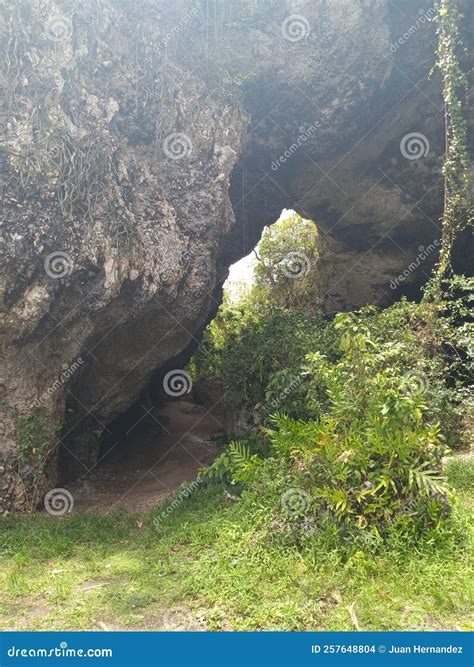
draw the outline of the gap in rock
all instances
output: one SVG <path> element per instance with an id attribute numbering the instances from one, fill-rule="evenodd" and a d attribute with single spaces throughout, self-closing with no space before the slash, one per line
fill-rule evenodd
<path id="1" fill-rule="evenodd" d="M 211 409 L 199 398 L 195 397 L 191 382 L 187 382 L 184 368 L 198 345 L 194 344 L 153 373 L 148 387 L 139 400 L 100 431 L 98 422 L 90 418 L 90 437 L 84 440 L 81 451 L 71 448 L 74 437 L 62 445 L 59 454 L 59 486 L 63 486 L 73 493 L 75 509 L 106 513 L 120 509 L 130 512 L 146 511 L 160 503 L 183 483 L 195 479 L 200 468 L 208 466 L 219 453 L 214 437 L 224 429 L 224 417 L 223 404 Z M 177 395 L 168 395 L 162 387 L 166 373 L 172 373 L 170 381 L 177 381 Z M 69 409 L 74 409 L 72 399 L 68 404 Z"/>
<path id="2" fill-rule="evenodd" d="M 123 508 L 130 512 L 138 512 L 151 509 L 176 490 L 181 484 L 195 479 L 200 469 L 210 464 L 220 452 L 215 440 L 226 433 L 226 418 L 222 387 L 218 377 L 193 384 L 185 368 L 198 346 L 195 339 L 188 347 L 153 373 L 148 386 L 142 397 L 127 410 L 118 416 L 99 433 L 99 423 L 90 416 L 90 438 L 86 439 L 81 452 L 62 446 L 59 458 L 59 482 L 73 493 L 76 509 L 107 512 Z M 228 278 L 223 287 L 231 300 L 239 300 L 240 295 L 252 286 L 254 269 L 257 263 L 257 256 L 253 250 L 230 266 Z M 295 211 L 284 209 L 279 220 L 292 217 Z M 77 408 L 71 399 L 69 407 L 74 414 Z M 167 374 L 171 375 L 168 384 L 169 392 L 165 388 Z M 259 238 L 255 248 L 258 255 Z"/>
<path id="3" fill-rule="evenodd" d="M 148 511 L 177 489 L 182 483 L 195 479 L 200 469 L 210 464 L 219 452 L 213 437 L 223 430 L 223 413 L 218 410 L 209 410 L 195 400 L 191 393 L 181 397 L 164 401 L 159 405 L 150 407 L 139 402 L 112 422 L 102 436 L 98 456 L 98 460 L 92 471 L 68 485 L 73 494 L 76 509 L 108 512 L 122 508 L 130 512 Z"/>

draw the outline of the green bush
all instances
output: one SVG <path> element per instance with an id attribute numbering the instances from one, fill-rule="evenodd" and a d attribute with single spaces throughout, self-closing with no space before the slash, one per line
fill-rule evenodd
<path id="1" fill-rule="evenodd" d="M 318 316 L 267 305 L 249 311 L 243 304 L 228 310 L 225 336 L 221 327 L 219 370 L 234 407 L 260 412 L 264 427 L 229 445 L 208 471 L 208 480 L 224 481 L 233 486 L 234 494 L 257 505 L 273 522 L 273 532 L 299 542 L 316 535 L 337 544 L 375 544 L 390 537 L 435 539 L 449 520 L 454 494 L 442 473 L 442 459 L 452 448 L 462 446 L 468 439 L 469 371 L 472 366 L 472 330 L 469 320 L 469 291 L 466 279 L 453 280 L 442 301 L 417 304 L 402 301 L 381 312 L 370 306 L 354 313 L 340 313 L 331 323 Z"/>
<path id="2" fill-rule="evenodd" d="M 472 281 L 457 276 L 447 287 L 442 302 L 417 304 L 402 301 L 383 311 L 368 307 L 356 313 L 344 313 L 337 316 L 332 324 L 318 314 L 312 315 L 300 310 L 282 308 L 262 299 L 260 294 L 251 293 L 236 305 L 226 301 L 205 333 L 203 343 L 194 358 L 191 366 L 194 377 L 219 377 L 223 382 L 229 405 L 233 410 L 249 414 L 257 411 L 265 423 L 274 412 L 282 412 L 296 419 L 316 418 L 327 403 L 329 393 L 323 390 L 320 377 L 316 382 L 311 380 L 312 360 L 304 364 L 306 354 L 322 353 L 331 364 L 345 355 L 360 366 L 349 369 L 350 364 L 339 368 L 339 373 L 351 376 L 353 383 L 367 382 L 379 370 L 401 380 L 407 394 L 420 393 L 424 396 L 425 419 L 440 423 L 442 436 L 450 448 L 462 447 L 469 440 L 468 425 L 473 403 L 471 383 L 474 376 L 474 342 L 473 325 L 469 318 L 472 295 Z M 353 419 L 365 392 L 355 391 L 338 404 L 348 419 Z M 372 355 L 358 356 L 346 355 L 348 343 L 354 349 L 372 351 Z"/>
<path id="3" fill-rule="evenodd" d="M 438 324 L 432 306 L 401 303 L 381 313 L 372 308 L 356 313 L 340 314 L 334 319 L 331 334 L 325 325 L 321 348 L 329 349 L 330 355 L 317 351 L 306 354 L 304 363 L 260 375 L 267 380 L 265 400 L 268 408 L 272 396 L 284 394 L 284 406 L 268 418 L 273 427 L 262 429 L 271 447 L 266 461 L 241 442 L 242 459 L 235 460 L 235 443 L 215 466 L 226 468 L 225 480 L 235 483 L 273 515 L 277 532 L 289 533 L 297 541 L 316 535 L 332 540 L 355 543 L 382 540 L 393 534 L 406 537 L 435 535 L 448 516 L 454 495 L 442 473 L 442 458 L 448 451 L 439 417 L 449 414 L 450 389 L 446 385 L 445 365 L 449 362 L 438 352 L 430 353 Z M 259 335 L 267 329 L 260 323 Z M 254 401 L 258 394 L 246 394 Z M 287 325 L 292 320 L 288 317 L 282 321 Z M 281 388 L 293 387 L 288 394 Z M 257 354 L 252 345 L 250 355 Z M 275 366 L 283 360 L 277 356 Z"/>
<path id="4" fill-rule="evenodd" d="M 437 303 L 409 303 L 403 300 L 391 307 L 380 312 L 371 307 L 364 309 L 358 313 L 339 314 L 335 319 L 335 326 L 342 333 L 341 344 L 343 349 L 347 340 L 372 350 L 373 354 L 370 360 L 374 370 L 384 370 L 401 379 L 407 394 L 419 393 L 424 396 L 425 419 L 432 422 L 439 422 L 442 436 L 450 448 L 460 448 L 469 442 L 469 416 L 473 405 L 472 382 L 474 375 L 474 344 L 473 325 L 469 320 L 473 281 L 458 277 L 450 282 L 443 300 Z"/>
<path id="5" fill-rule="evenodd" d="M 305 410 L 305 386 L 302 368 L 305 355 L 312 350 L 319 349 L 334 357 L 334 345 L 336 338 L 334 332 L 322 316 L 309 314 L 298 310 L 288 310 L 275 305 L 266 307 L 261 304 L 243 303 L 238 305 L 226 304 L 220 309 L 218 317 L 205 332 L 203 343 L 193 359 L 191 369 L 195 377 L 201 378 L 218 377 L 222 379 L 229 403 L 235 408 L 261 409 L 266 415 L 277 409 L 288 409 L 292 414 L 291 405 L 295 399 L 295 417 Z"/>

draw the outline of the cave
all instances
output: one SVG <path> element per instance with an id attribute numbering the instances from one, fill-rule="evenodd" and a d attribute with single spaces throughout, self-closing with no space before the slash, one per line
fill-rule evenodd
<path id="1" fill-rule="evenodd" d="M 286 207 L 315 222 L 321 234 L 319 270 L 326 315 L 371 304 L 385 307 L 404 295 L 417 299 L 437 256 L 433 251 L 419 264 L 420 247 L 427 248 L 440 239 L 440 214 L 443 206 L 444 112 L 440 74 L 430 75 L 434 61 L 435 26 L 424 20 L 403 49 L 393 46 L 418 19 L 418 9 L 405 0 L 345 1 L 327 4 L 303 0 L 299 7 L 308 28 L 296 41 L 281 33 L 289 3 L 272 0 L 237 4 L 216 2 L 212 26 L 204 6 L 188 16 L 185 1 L 103 2 L 98 17 L 80 2 L 68 19 L 65 38 L 48 40 L 40 7 L 14 6 L 6 22 L 22 37 L 12 57 L 4 112 L 7 150 L 0 160 L 5 211 L 2 238 L 2 345 L 4 361 L 0 383 L 4 398 L 0 452 L 3 490 L 0 512 L 39 505 L 47 490 L 82 476 L 99 458 L 108 461 L 118 433 L 119 453 L 134 412 L 160 405 L 160 386 L 167 371 L 185 368 L 220 303 L 229 267 L 254 248 L 264 227 L 272 224 Z M 39 423 L 48 436 L 48 462 L 38 474 L 33 461 L 18 461 L 18 416 Z M 456 257 L 470 269 L 472 236 Z M 472 14 L 471 3 L 464 2 L 467 22 Z M 420 148 L 418 155 L 407 153 L 407 148 Z M 369 15 L 374 31 L 366 30 Z"/>
<path id="2" fill-rule="evenodd" d="M 153 371 L 147 385 L 137 401 L 106 424 L 101 424 L 96 417 L 84 413 L 76 397 L 80 390 L 73 386 L 66 402 L 66 413 L 76 417 L 68 421 L 62 432 L 58 458 L 58 484 L 72 491 L 77 509 L 109 512 L 124 506 L 133 511 L 153 506 L 182 483 L 197 478 L 200 469 L 208 465 L 220 452 L 214 440 L 222 436 L 233 437 L 233 415 L 226 405 L 222 387 L 218 378 L 194 383 L 186 368 L 191 357 L 200 344 L 196 337 L 181 353 Z M 253 249 L 240 260 L 231 265 L 222 288 L 233 298 L 237 298 L 238 285 L 242 282 L 251 285 L 253 269 L 257 261 L 260 236 Z M 306 229 L 318 240 L 318 230 L 313 222 L 295 217 L 295 211 L 283 209 L 277 220 Z M 317 281 L 317 260 L 312 263 L 312 274 Z M 294 250 L 301 254 L 301 248 L 296 244 Z M 78 376 L 75 380 L 79 385 L 84 381 Z M 79 438 L 74 432 L 78 425 Z"/>
<path id="3" fill-rule="evenodd" d="M 147 384 L 136 401 L 107 423 L 101 423 L 97 417 L 86 413 L 77 399 L 83 380 L 80 376 L 76 378 L 66 402 L 66 413 L 75 416 L 67 421 L 61 436 L 58 460 L 58 484 L 72 490 L 77 508 L 108 512 L 123 507 L 137 511 L 153 506 L 183 483 L 196 478 L 200 469 L 208 465 L 220 453 L 214 439 L 221 436 L 232 437 L 233 414 L 231 410 L 227 410 L 219 379 L 194 385 L 186 367 L 200 343 L 201 329 L 184 350 L 153 371 Z M 240 258 L 226 270 L 224 283 L 218 286 L 220 290 L 232 291 L 232 280 L 237 281 L 244 271 L 247 282 L 257 260 L 261 232 L 256 240 L 256 226 L 251 235 L 243 235 L 245 241 L 239 251 L 234 246 L 234 256 Z M 420 297 L 419 282 L 400 283 L 396 288 L 395 300 L 403 296 L 417 301 Z M 316 242 L 324 248 L 325 236 L 313 221 L 301 219 L 301 223 L 314 228 Z M 294 220 L 295 210 L 282 209 L 276 221 Z M 311 274 L 315 282 L 319 281 L 318 260 L 311 265 Z M 219 293 L 205 323 L 211 320 L 221 300 Z"/>
<path id="4" fill-rule="evenodd" d="M 149 383 L 139 399 L 105 426 L 96 421 L 93 429 L 88 423 L 76 440 L 73 426 L 62 436 L 58 458 L 58 485 L 71 490 L 77 509 L 106 513 L 126 507 L 128 511 L 141 511 L 154 506 L 185 483 L 197 478 L 201 469 L 209 465 L 220 452 L 215 441 L 225 433 L 225 406 L 218 396 L 209 397 L 208 392 L 194 386 L 190 374 L 183 368 L 178 368 L 177 364 L 184 366 L 197 347 L 197 343 L 153 373 Z M 78 405 L 71 393 L 67 400 L 67 411 L 76 412 Z M 89 437 L 83 437 L 84 430 Z"/>
<path id="5" fill-rule="evenodd" d="M 224 415 L 222 410 L 202 405 L 188 394 L 179 397 L 171 398 L 150 408 L 138 402 L 111 422 L 100 435 L 96 462 L 88 471 L 64 445 L 60 451 L 58 484 L 70 490 L 73 495 L 76 509 L 105 513 L 125 508 L 131 513 L 150 509 L 179 488 L 182 484 L 198 478 L 199 471 L 209 465 L 219 452 L 215 439 L 224 432 Z M 71 457 L 77 465 L 71 465 Z"/>

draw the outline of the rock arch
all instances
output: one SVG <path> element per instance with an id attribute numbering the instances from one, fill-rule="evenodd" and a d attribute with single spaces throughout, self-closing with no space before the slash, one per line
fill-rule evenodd
<path id="1" fill-rule="evenodd" d="M 427 78 L 434 59 L 434 25 L 405 0 L 304 0 L 298 3 L 264 0 L 249 4 L 215 0 L 212 19 L 201 4 L 186 2 L 84 2 L 73 10 L 58 3 L 8 1 L 1 9 L 7 13 L 6 31 L 13 30 L 20 38 L 7 43 L 8 64 L 1 121 L 6 135 L 0 163 L 5 184 L 1 276 L 2 413 L 0 511 L 34 505 L 58 480 L 57 455 L 59 441 L 79 460 L 85 454 L 93 464 L 99 432 L 141 396 L 151 380 L 171 364 L 182 365 L 199 342 L 200 332 L 215 312 L 228 266 L 254 246 L 264 225 L 273 222 L 284 207 L 315 220 L 325 236 L 321 268 L 328 312 L 374 303 L 385 305 L 404 291 L 415 293 L 424 281 L 434 254 L 395 291 L 389 285 L 440 232 L 439 219 L 442 199 L 443 115 L 439 77 Z M 427 139 L 419 160 L 407 158 L 400 144 L 412 133 Z M 42 433 L 43 455 L 29 433 Z"/>

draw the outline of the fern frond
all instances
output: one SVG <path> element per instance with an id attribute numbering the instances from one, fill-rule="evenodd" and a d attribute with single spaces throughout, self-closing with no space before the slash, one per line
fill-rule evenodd
<path id="1" fill-rule="evenodd" d="M 234 468 L 238 469 L 244 466 L 251 458 L 250 451 L 248 447 L 244 443 L 240 441 L 231 442 L 229 446 L 229 454 L 230 460 Z"/>
<path id="2" fill-rule="evenodd" d="M 444 496 L 448 495 L 448 488 L 446 482 L 446 478 L 439 474 L 439 472 L 435 470 L 425 468 L 429 463 L 424 463 L 416 468 L 410 469 L 409 472 L 409 488 L 412 489 L 413 487 L 417 488 L 419 492 L 425 491 L 428 495 L 440 494 Z"/>

